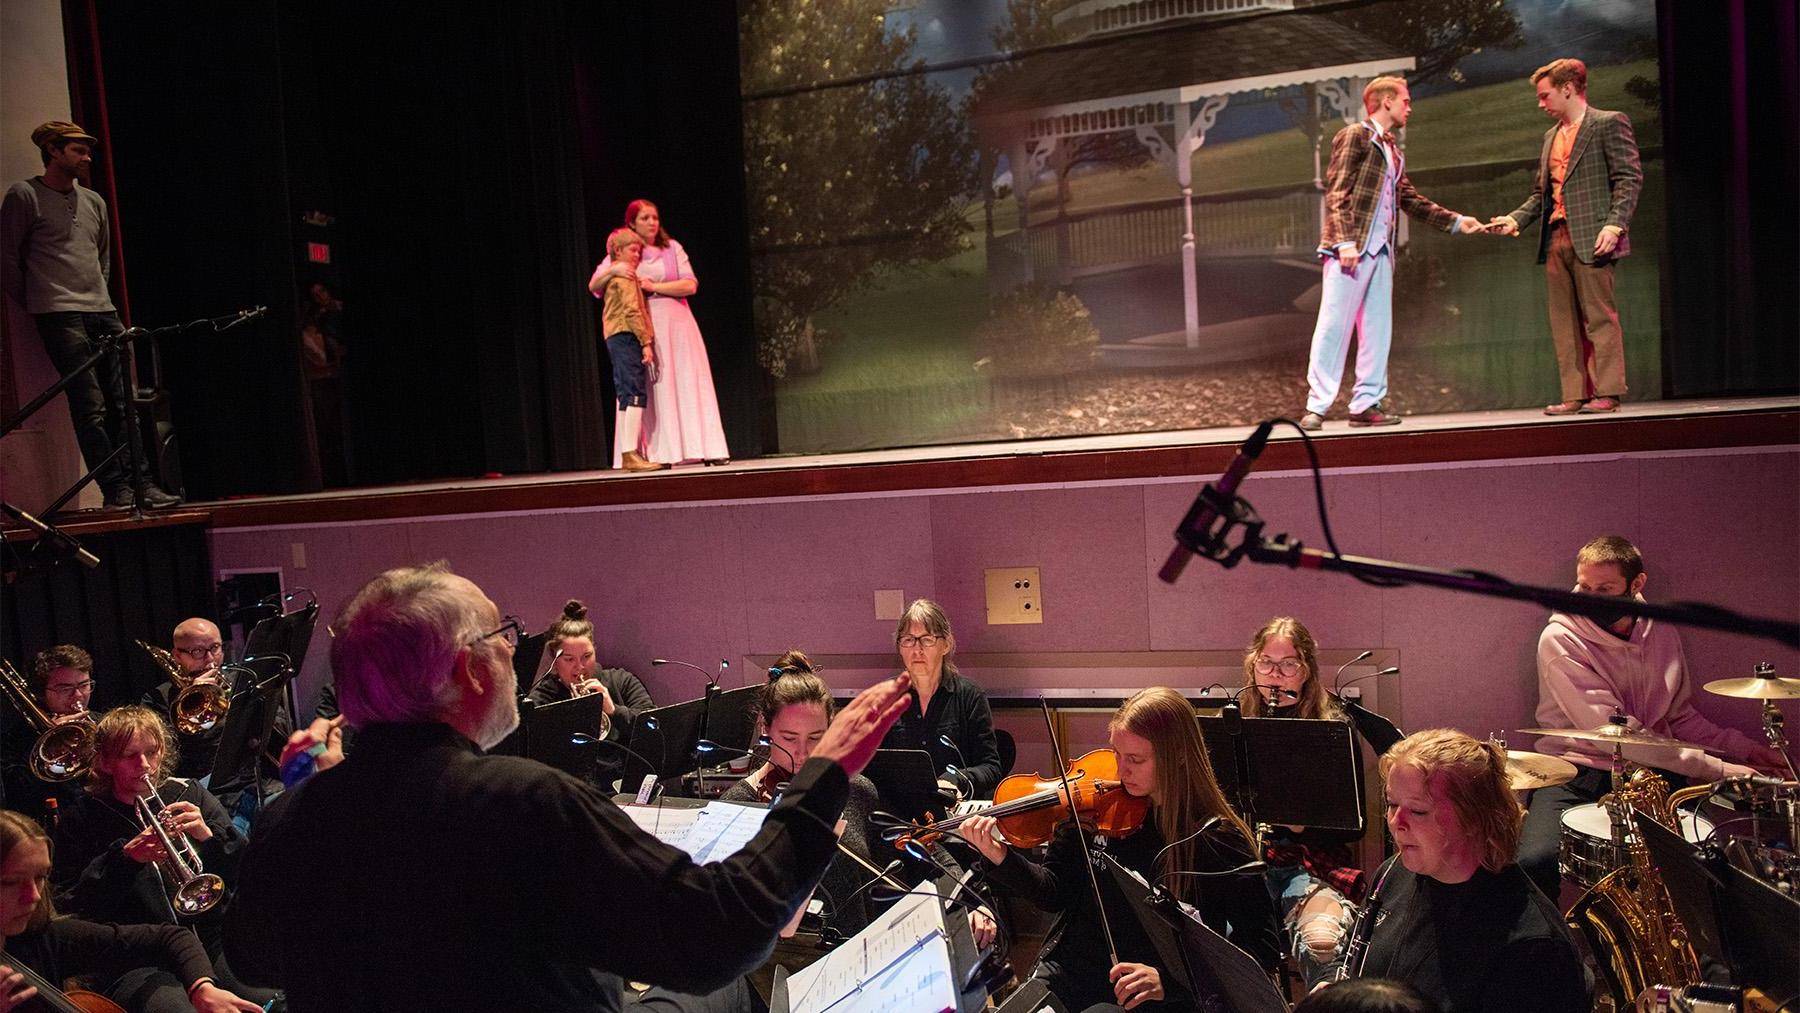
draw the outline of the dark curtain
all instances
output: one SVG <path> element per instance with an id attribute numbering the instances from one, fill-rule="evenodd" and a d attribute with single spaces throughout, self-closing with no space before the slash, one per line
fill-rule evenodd
<path id="1" fill-rule="evenodd" d="M 1796 0 L 1717 0 L 1707 3 L 1659 0 L 1662 93 L 1666 136 L 1669 239 L 1664 263 L 1666 384 L 1671 397 L 1791 392 L 1800 387 L 1800 296 L 1796 295 L 1793 238 L 1800 229 L 1800 83 L 1796 73 Z"/>
<path id="2" fill-rule="evenodd" d="M 570 46 L 562 2 L 475 2 L 431 7 L 429 16 L 402 16 L 390 7 L 360 3 L 290 4 L 285 44 L 292 75 L 305 78 L 307 121 L 291 142 L 304 147 L 306 186 L 318 205 L 335 210 L 340 246 L 332 251 L 343 281 L 356 483 L 605 466 L 595 312 L 584 288 L 589 268 L 583 198 L 574 133 Z"/>
<path id="3" fill-rule="evenodd" d="M 132 642 L 135 637 L 167 648 L 173 627 L 190 616 L 215 617 L 209 544 L 204 524 L 189 524 L 158 527 L 138 527 L 114 533 L 81 536 L 81 543 L 101 561 L 91 570 L 70 562 L 53 569 L 26 574 L 0 591 L 0 652 L 25 673 L 38 651 L 63 642 L 80 646 L 94 656 L 96 685 L 90 706 L 96 711 L 134 702 L 163 678 L 148 656 Z"/>

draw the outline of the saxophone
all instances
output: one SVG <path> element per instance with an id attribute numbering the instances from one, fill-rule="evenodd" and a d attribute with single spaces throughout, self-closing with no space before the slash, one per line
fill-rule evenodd
<path id="1" fill-rule="evenodd" d="M 1599 972 L 1596 990 L 1596 1008 L 1629 1009 L 1639 994 L 1656 984 L 1677 987 L 1700 980 L 1700 963 L 1674 910 L 1666 889 L 1651 861 L 1647 846 L 1633 828 L 1623 846 L 1627 864 L 1603 877 L 1573 905 L 1564 920 L 1585 941 Z M 1639 767 L 1634 769 L 1621 787 L 1601 800 L 1614 819 L 1615 839 L 1621 826 L 1632 829 L 1632 813 L 1642 813 L 1674 831 L 1679 827 L 1665 778 Z"/>

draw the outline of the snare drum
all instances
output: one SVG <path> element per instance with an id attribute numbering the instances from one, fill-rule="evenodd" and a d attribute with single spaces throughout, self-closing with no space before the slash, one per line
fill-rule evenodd
<path id="1" fill-rule="evenodd" d="M 1627 856 L 1612 840 L 1610 818 L 1604 806 L 1596 802 L 1570 808 L 1562 814 L 1559 853 L 1559 870 L 1563 877 L 1584 888 L 1591 887 L 1607 874 L 1627 864 Z M 1683 837 L 1690 842 L 1700 842 L 1712 833 L 1712 822 L 1703 816 L 1684 810 L 1677 816 Z"/>

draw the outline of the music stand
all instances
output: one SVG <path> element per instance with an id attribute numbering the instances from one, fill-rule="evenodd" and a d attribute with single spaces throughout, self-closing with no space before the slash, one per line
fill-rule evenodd
<path id="1" fill-rule="evenodd" d="M 936 766 L 931 754 L 921 749 L 883 749 L 877 750 L 862 773 L 876 786 L 882 803 L 899 810 L 894 814 L 914 819 L 927 814 L 940 818 L 949 804 L 938 788 Z"/>
<path id="2" fill-rule="evenodd" d="M 1315 827 L 1351 831 L 1364 831 L 1362 787 L 1356 775 L 1357 745 L 1350 724 L 1332 719 L 1243 718 L 1230 705 L 1218 716 L 1196 716 L 1218 781 L 1235 810 L 1248 822 Z"/>
<path id="3" fill-rule="evenodd" d="M 293 611 L 264 618 L 255 624 L 245 637 L 245 656 L 252 657 L 280 654 L 288 657 L 291 671 L 296 675 L 302 670 L 321 608 L 315 596 L 307 604 Z M 291 715 L 299 715 L 298 701 L 293 696 L 294 681 L 288 683 L 287 699 Z M 279 608 L 281 602 L 303 593 L 311 597 L 312 591 L 305 589 L 298 589 L 284 596 L 272 596 L 274 606 Z"/>
<path id="4" fill-rule="evenodd" d="M 1687 931 L 1689 940 L 1699 958 L 1704 980 L 1718 982 L 1735 977 L 1720 927 L 1715 894 L 1722 884 L 1702 862 L 1697 848 L 1643 813 L 1633 813 L 1636 831 L 1647 847 L 1653 864 L 1662 878 L 1675 913 Z"/>
<path id="5" fill-rule="evenodd" d="M 521 743 L 523 755 L 586 781 L 599 760 L 592 744 L 577 744 L 572 738 L 577 734 L 597 737 L 605 702 L 599 693 L 535 706 L 528 711 L 521 708 L 521 727 L 528 726 Z"/>
<path id="6" fill-rule="evenodd" d="M 1159 891 L 1154 894 L 1136 874 L 1119 863 L 1113 856 L 1102 854 L 1099 859 L 1111 874 L 1111 882 L 1125 899 L 1132 914 L 1157 951 L 1165 979 L 1175 978 L 1198 1006 L 1203 998 L 1218 997 L 1235 1013 L 1288 1013 L 1289 1007 L 1266 972 L 1254 958 L 1205 925 L 1198 915 Z"/>
<path id="7" fill-rule="evenodd" d="M 656 774 L 659 780 L 681 775 L 698 769 L 702 761 L 699 743 L 708 737 L 708 727 L 714 716 L 726 731 L 741 726 L 761 687 L 750 686 L 724 691 L 709 685 L 706 697 L 640 712 L 631 729 L 623 784 L 639 783 L 645 774 Z M 645 766 L 653 758 L 657 765 L 655 769 Z M 720 745 L 737 748 L 730 743 L 719 741 Z"/>
<path id="8" fill-rule="evenodd" d="M 213 789 L 220 790 L 235 787 L 239 773 L 247 757 L 253 758 L 250 787 L 256 794 L 259 811 L 264 803 L 260 754 L 272 738 L 278 699 L 284 696 L 294 670 L 281 659 L 284 663 L 281 669 L 272 676 L 264 678 L 254 669 L 240 664 L 224 668 L 233 674 L 232 685 L 225 690 L 230 693 L 231 705 L 219 737 L 218 748 L 208 782 Z M 259 680 L 251 685 L 237 688 L 246 675 Z"/>
<path id="9" fill-rule="evenodd" d="M 513 662 L 518 696 L 524 696 L 533 688 L 536 679 L 540 677 L 539 664 L 546 649 L 548 630 L 539 633 L 521 636 L 515 647 Z"/>

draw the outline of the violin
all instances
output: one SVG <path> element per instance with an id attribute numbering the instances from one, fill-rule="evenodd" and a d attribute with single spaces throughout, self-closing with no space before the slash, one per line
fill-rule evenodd
<path id="1" fill-rule="evenodd" d="M 1117 756 L 1112 749 L 1102 747 L 1071 761 L 1063 775 L 1046 777 L 1041 774 L 1014 774 L 1002 780 L 995 790 L 994 805 L 977 813 L 947 817 L 930 824 L 928 828 L 900 835 L 895 844 L 904 851 L 911 842 L 927 844 L 956 829 L 973 814 L 993 817 L 1004 840 L 1015 847 L 1032 848 L 1048 843 L 1059 826 L 1073 817 L 1085 828 L 1104 837 L 1121 838 L 1131 835 L 1143 824 L 1151 800 L 1130 795 L 1119 778 Z"/>
<path id="2" fill-rule="evenodd" d="M 38 993 L 24 1005 L 28 1009 L 38 1004 L 57 1013 L 127 1013 L 124 1009 L 101 994 L 81 989 L 60 990 L 36 971 L 0 950 L 0 965 L 8 966 L 23 979 L 22 985 L 35 987 Z"/>

